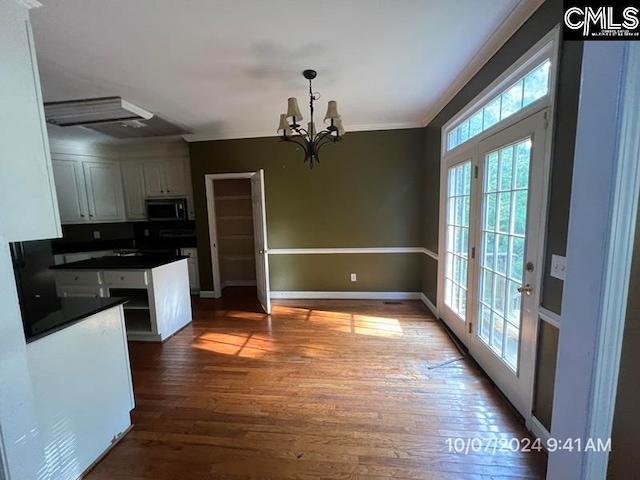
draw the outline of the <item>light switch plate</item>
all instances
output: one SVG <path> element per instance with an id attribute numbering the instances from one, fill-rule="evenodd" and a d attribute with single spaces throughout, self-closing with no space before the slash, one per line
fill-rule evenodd
<path id="1" fill-rule="evenodd" d="M 93 238 L 96 239 L 100 239 L 101 237 L 100 231 L 94 231 L 93 234 Z"/>
<path id="2" fill-rule="evenodd" d="M 552 255 L 551 271 L 550 274 L 553 277 L 564 281 L 565 279 L 566 261 L 566 257 L 557 255 Z"/>
<path id="3" fill-rule="evenodd" d="M 357 274 L 355 273 L 351 273 L 350 278 L 351 282 L 356 282 L 357 280 Z"/>

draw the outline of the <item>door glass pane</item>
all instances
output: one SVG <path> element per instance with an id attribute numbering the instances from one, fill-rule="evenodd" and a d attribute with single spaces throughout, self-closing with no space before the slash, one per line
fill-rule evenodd
<path id="1" fill-rule="evenodd" d="M 526 139 L 515 144 L 503 147 L 486 155 L 484 161 L 485 182 L 482 199 L 482 227 L 480 265 L 480 301 L 478 314 L 479 324 L 478 337 L 516 373 L 518 368 L 521 317 L 522 311 L 522 296 L 517 290 L 522 284 L 523 275 L 527 216 L 528 187 L 531 151 L 531 139 Z"/>
<path id="2" fill-rule="evenodd" d="M 445 266 L 445 304 L 462 320 L 466 319 L 468 256 L 470 202 L 471 184 L 471 173 L 472 165 L 470 160 L 448 169 L 447 187 L 446 237 Z"/>

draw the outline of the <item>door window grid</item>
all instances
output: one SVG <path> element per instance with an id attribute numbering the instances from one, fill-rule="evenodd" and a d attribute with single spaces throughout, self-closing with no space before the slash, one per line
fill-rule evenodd
<path id="1" fill-rule="evenodd" d="M 447 135 L 446 151 L 449 151 L 471 139 L 548 94 L 550 81 L 551 60 L 547 59 L 538 65 L 527 74 L 511 85 L 482 107 L 462 120 L 455 126 L 450 129 Z"/>
<path id="2" fill-rule="evenodd" d="M 471 190 L 471 160 L 448 169 L 447 211 L 446 216 L 446 236 L 445 243 L 446 247 L 445 272 L 445 304 L 464 321 L 466 317 L 468 262 L 469 218 Z"/>
<path id="3" fill-rule="evenodd" d="M 479 336 L 494 352 L 500 356 L 513 371 L 517 371 L 522 297 L 517 290 L 522 283 L 526 226 L 528 187 L 531 149 L 531 140 L 527 139 L 489 153 L 485 157 L 485 178 L 483 196 L 483 217 L 481 246 Z"/>

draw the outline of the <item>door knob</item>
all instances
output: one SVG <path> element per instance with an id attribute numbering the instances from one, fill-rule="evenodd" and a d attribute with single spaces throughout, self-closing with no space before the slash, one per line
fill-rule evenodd
<path id="1" fill-rule="evenodd" d="M 523 293 L 529 296 L 532 295 L 533 291 L 533 287 L 529 284 L 524 285 L 526 286 L 522 286 L 517 289 L 519 293 Z"/>

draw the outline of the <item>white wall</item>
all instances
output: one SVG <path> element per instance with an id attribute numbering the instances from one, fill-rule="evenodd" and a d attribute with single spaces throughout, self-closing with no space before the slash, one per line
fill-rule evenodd
<path id="1" fill-rule="evenodd" d="M 6 467 L 10 480 L 31 480 L 45 478 L 40 476 L 44 465 L 44 450 L 37 419 L 27 359 L 26 345 L 10 253 L 8 245 L 4 238 L 0 237 L 0 420 L 2 445 L 7 463 Z"/>
<path id="2" fill-rule="evenodd" d="M 587 440 L 606 442 L 611 433 L 611 420 L 613 413 L 612 390 L 604 385 L 608 382 L 615 384 L 619 359 L 619 340 L 612 337 L 608 324 L 620 324 L 620 318 L 609 314 L 615 302 L 626 302 L 625 290 L 628 283 L 628 266 L 613 261 L 612 252 L 625 228 L 616 229 L 616 221 L 627 225 L 636 223 L 623 220 L 625 215 L 635 214 L 636 193 L 632 195 L 622 210 L 616 209 L 621 191 L 618 181 L 618 171 L 623 164 L 619 155 L 621 107 L 620 96 L 627 60 L 627 42 L 585 42 L 582 71 L 567 251 L 567 265 L 562 304 L 562 328 L 560 333 L 551 435 L 555 439 L 582 439 L 583 449 L 574 451 L 560 450 L 550 453 L 547 479 L 605 479 L 607 452 L 584 451 Z M 602 378 L 600 374 L 607 363 L 615 367 L 615 373 Z M 614 253 L 631 258 L 628 248 L 620 248 Z M 612 290 L 610 274 L 623 285 Z M 637 127 L 632 134 L 637 139 Z"/>

